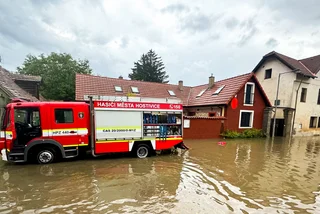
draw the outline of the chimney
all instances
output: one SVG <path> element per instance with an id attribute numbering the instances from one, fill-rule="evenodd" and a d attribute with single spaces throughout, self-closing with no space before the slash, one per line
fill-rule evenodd
<path id="1" fill-rule="evenodd" d="M 183 81 L 181 80 L 179 80 L 178 86 L 180 91 L 184 90 L 183 89 Z"/>
<path id="2" fill-rule="evenodd" d="M 119 79 L 123 79 L 123 78 L 120 74 Z"/>
<path id="3" fill-rule="evenodd" d="M 215 78 L 212 73 L 210 77 L 209 76 L 209 81 L 208 88 L 212 88 L 214 86 Z"/>

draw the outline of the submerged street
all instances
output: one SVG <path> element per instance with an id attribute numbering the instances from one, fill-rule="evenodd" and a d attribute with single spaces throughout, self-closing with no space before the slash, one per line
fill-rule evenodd
<path id="1" fill-rule="evenodd" d="M 165 154 L 145 159 L 139 159 L 126 157 L 78 160 L 47 165 L 24 165 L 0 163 L 0 213 L 40 213 L 44 212 L 59 213 L 78 213 L 82 212 L 93 213 L 234 213 L 320 213 L 320 145 L 319 138 L 296 138 L 290 141 L 280 138 L 272 142 L 265 139 L 244 140 L 226 140 L 226 146 L 218 145 L 218 140 L 207 140 L 185 141 L 190 150 L 173 155 Z"/>

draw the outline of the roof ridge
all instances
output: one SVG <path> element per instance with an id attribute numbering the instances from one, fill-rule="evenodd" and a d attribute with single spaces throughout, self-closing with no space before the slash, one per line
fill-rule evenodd
<path id="1" fill-rule="evenodd" d="M 315 74 L 310 71 L 309 68 L 306 67 L 303 63 L 298 60 L 299 63 L 305 68 L 306 68 L 307 71 L 311 74 L 313 75 L 311 76 L 315 76 Z"/>
<path id="2" fill-rule="evenodd" d="M 87 74 L 81 74 L 77 73 L 76 75 L 89 76 L 97 78 L 102 78 L 111 79 L 123 81 L 135 82 L 142 83 L 154 84 L 165 85 L 178 86 L 178 84 L 164 83 L 155 82 L 147 81 L 136 80 L 122 79 L 117 78 L 113 77 L 100 76 Z M 192 86 L 182 86 L 188 88 L 192 88 Z"/>

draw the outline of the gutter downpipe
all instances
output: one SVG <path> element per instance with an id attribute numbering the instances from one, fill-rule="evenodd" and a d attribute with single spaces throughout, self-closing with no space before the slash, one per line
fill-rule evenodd
<path id="1" fill-rule="evenodd" d="M 296 111 L 297 105 L 298 93 L 302 83 L 302 79 L 301 79 L 297 90 L 296 91 L 295 107 L 295 109 L 293 119 L 293 124 L 292 124 L 290 136 L 292 136 L 294 128 L 295 122 Z"/>
<path id="2" fill-rule="evenodd" d="M 273 118 L 273 126 L 272 135 L 272 139 L 274 139 L 275 135 L 275 127 L 276 121 L 277 105 L 278 107 L 277 103 L 279 91 L 280 79 L 281 75 L 284 74 L 298 71 L 298 69 L 295 69 L 293 70 L 281 73 L 278 74 L 278 81 L 277 86 L 276 97 L 275 110 Z"/>
<path id="3" fill-rule="evenodd" d="M 90 121 L 90 128 L 91 134 L 90 132 L 91 153 L 93 157 L 97 157 L 99 156 L 95 155 L 95 146 L 94 148 L 95 143 L 95 139 L 94 124 L 94 110 L 93 99 L 91 95 L 89 98 L 90 103 L 89 104 Z"/>

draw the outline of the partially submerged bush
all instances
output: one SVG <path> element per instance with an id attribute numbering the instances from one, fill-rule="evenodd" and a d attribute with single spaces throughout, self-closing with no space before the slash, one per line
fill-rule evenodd
<path id="1" fill-rule="evenodd" d="M 247 129 L 242 132 L 233 131 L 231 130 L 227 130 L 220 135 L 226 138 L 260 138 L 265 137 L 264 133 L 259 129 Z"/>

